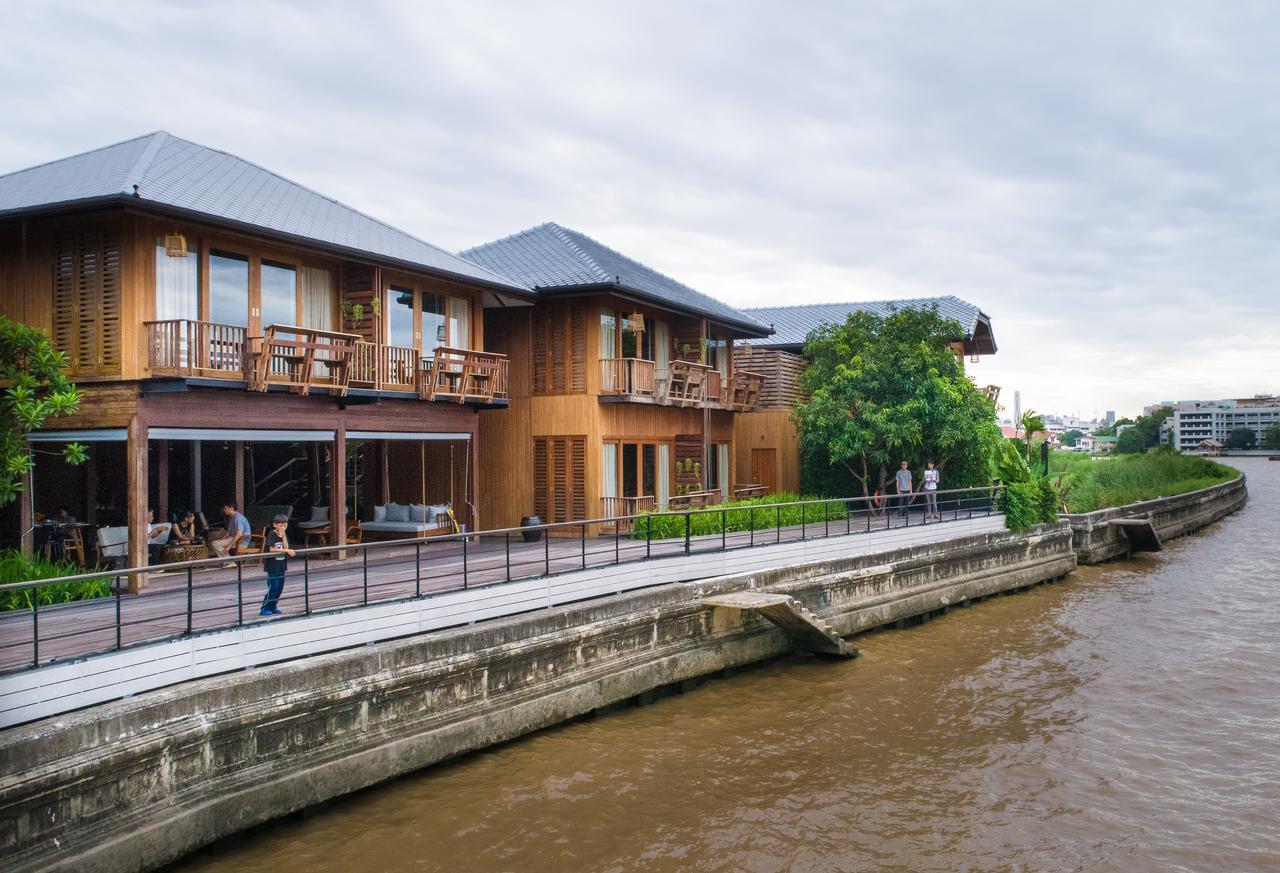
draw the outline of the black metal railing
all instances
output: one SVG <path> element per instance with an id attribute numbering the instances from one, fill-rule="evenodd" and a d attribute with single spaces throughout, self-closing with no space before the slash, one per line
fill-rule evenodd
<path id="1" fill-rule="evenodd" d="M 299 549 L 292 559 L 280 607 L 289 615 L 307 615 L 410 599 L 664 557 L 683 556 L 934 524 L 993 514 L 999 490 L 986 487 L 935 492 L 936 514 L 924 495 L 846 498 L 708 507 L 422 538 Z M 10 671 L 269 620 L 255 604 L 263 589 L 261 553 L 134 568 L 92 571 L 81 575 L 0 585 L 0 592 L 29 592 L 29 607 L 0 612 L 0 671 Z M 66 583 L 105 577 L 113 579 L 112 596 L 64 603 L 39 603 L 43 595 Z M 145 592 L 128 594 L 131 577 L 148 574 Z"/>

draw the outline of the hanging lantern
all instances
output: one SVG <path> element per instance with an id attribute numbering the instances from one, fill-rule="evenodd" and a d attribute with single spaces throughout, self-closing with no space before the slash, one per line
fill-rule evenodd
<path id="1" fill-rule="evenodd" d="M 165 250 L 168 257 L 187 257 L 188 253 L 188 246 L 185 236 L 175 231 L 175 233 L 165 235 L 164 240 Z"/>
<path id="2" fill-rule="evenodd" d="M 629 326 L 629 330 L 635 333 L 643 333 L 645 330 L 644 316 L 638 311 L 631 314 L 628 318 Z"/>

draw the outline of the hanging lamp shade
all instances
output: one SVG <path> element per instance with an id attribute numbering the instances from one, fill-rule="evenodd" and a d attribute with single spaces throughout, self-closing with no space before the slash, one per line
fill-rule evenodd
<path id="1" fill-rule="evenodd" d="M 643 333 L 645 329 L 644 317 L 642 313 L 637 311 L 628 316 L 629 328 L 632 332 L 639 333 Z"/>
<path id="2" fill-rule="evenodd" d="M 184 235 L 177 232 L 165 235 L 164 240 L 166 255 L 170 257 L 186 257 L 188 254 L 188 248 L 187 241 Z"/>

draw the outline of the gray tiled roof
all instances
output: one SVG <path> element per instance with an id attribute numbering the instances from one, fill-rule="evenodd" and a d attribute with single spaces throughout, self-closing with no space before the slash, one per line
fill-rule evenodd
<path id="1" fill-rule="evenodd" d="M 764 339 L 746 340 L 749 344 L 766 347 L 799 349 L 805 342 L 807 335 L 817 327 L 829 324 L 843 324 L 851 313 L 861 310 L 888 317 L 894 310 L 909 309 L 923 309 L 936 305 L 941 316 L 957 320 L 968 335 L 973 335 L 980 320 L 988 320 L 977 306 L 954 296 L 948 295 L 939 297 L 799 305 L 795 306 L 753 308 L 745 310 L 759 320 L 774 325 L 775 335 Z"/>
<path id="2" fill-rule="evenodd" d="M 525 287 L 243 159 L 164 133 L 158 132 L 0 177 L 0 214 L 88 201 L 137 196 L 137 201 L 180 209 L 217 219 L 243 224 L 478 281 L 529 295 Z"/>
<path id="3" fill-rule="evenodd" d="M 724 304 L 614 250 L 585 235 L 553 223 L 546 223 L 510 236 L 463 251 L 462 256 L 522 284 L 543 292 L 601 285 L 617 285 L 620 289 L 647 299 L 658 305 L 693 313 L 753 336 L 763 336 L 769 333 L 767 322 Z"/>

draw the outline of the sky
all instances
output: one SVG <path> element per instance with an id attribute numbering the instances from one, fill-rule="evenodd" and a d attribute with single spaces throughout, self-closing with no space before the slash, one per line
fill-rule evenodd
<path id="1" fill-rule="evenodd" d="M 1147 2 L 628 2 L 102 3 L 0 2 L 0 174 L 160 129 L 241 156 L 454 252 L 550 220 L 577 230 L 737 307 L 956 294 L 990 314 L 1000 352 L 968 367 L 978 383 L 1002 386 L 1002 402 L 1059 414 L 1135 413 L 1157 400 L 1235 397 L 1280 391 L 1280 3 Z"/>

